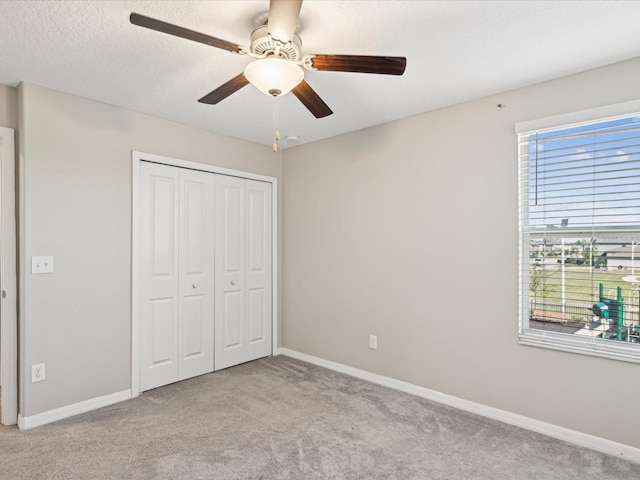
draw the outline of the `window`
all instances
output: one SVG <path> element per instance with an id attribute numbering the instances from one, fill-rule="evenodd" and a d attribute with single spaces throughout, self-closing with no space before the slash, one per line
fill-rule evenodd
<path id="1" fill-rule="evenodd" d="M 603 117 L 590 116 L 593 120 L 552 125 L 554 119 L 548 119 L 544 128 L 531 128 L 530 124 L 518 125 L 519 153 L 520 254 L 520 343 L 631 361 L 640 362 L 640 113 Z"/>

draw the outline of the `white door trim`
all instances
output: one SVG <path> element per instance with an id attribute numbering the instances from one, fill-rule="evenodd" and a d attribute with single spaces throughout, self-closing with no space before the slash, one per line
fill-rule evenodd
<path id="1" fill-rule="evenodd" d="M 0 373 L 2 380 L 2 417 L 0 421 L 3 425 L 13 425 L 17 423 L 18 417 L 18 399 L 17 326 L 17 288 L 16 255 L 15 178 L 15 152 L 14 129 L 4 127 L 0 127 L 0 140 L 1 156 L 0 175 L 1 181 L 0 210 L 2 243 L 0 250 L 0 284 L 2 288 L 0 304 L 0 332 L 2 357 L 0 361 L 1 367 Z"/>
<path id="2" fill-rule="evenodd" d="M 220 174 L 267 182 L 272 184 L 272 355 L 276 355 L 279 350 L 278 339 L 278 302 L 277 238 L 278 226 L 277 209 L 277 179 L 273 177 L 219 167 L 141 152 L 132 151 L 132 246 L 131 269 L 132 273 L 131 282 L 132 305 L 131 316 L 132 320 L 131 331 L 131 393 L 133 398 L 139 395 L 139 324 L 140 320 L 138 315 L 139 307 L 138 289 L 139 273 L 138 268 L 139 236 L 137 230 L 139 222 L 139 175 L 140 163 L 144 161 L 207 172 Z"/>

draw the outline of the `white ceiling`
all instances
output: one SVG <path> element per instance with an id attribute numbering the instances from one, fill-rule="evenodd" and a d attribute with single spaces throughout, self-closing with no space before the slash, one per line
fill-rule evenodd
<path id="1" fill-rule="evenodd" d="M 305 78 L 335 113 L 323 119 L 315 119 L 292 94 L 280 98 L 279 124 L 282 137 L 295 136 L 305 143 L 391 121 L 426 111 L 631 58 L 640 56 L 640 1 L 344 1 L 306 0 L 302 6 L 299 29 L 304 53 L 382 55 L 407 56 L 407 68 L 404 76 L 305 71 Z M 198 104 L 196 100 L 241 72 L 251 58 L 131 25 L 128 18 L 132 11 L 247 46 L 252 29 L 265 19 L 269 1 L 6 1 L 0 1 L 0 84 L 14 86 L 21 82 L 36 84 L 270 146 L 273 140 L 274 100 L 249 85 L 215 106 Z"/>

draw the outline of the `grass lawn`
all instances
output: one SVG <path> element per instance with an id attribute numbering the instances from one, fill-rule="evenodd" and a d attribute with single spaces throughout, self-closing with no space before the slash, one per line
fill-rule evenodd
<path id="1" fill-rule="evenodd" d="M 639 285 L 622 280 L 623 277 L 630 275 L 630 271 L 625 269 L 612 269 L 604 271 L 587 266 L 565 265 L 565 300 L 567 304 L 582 304 L 590 306 L 598 300 L 600 283 L 604 283 L 604 296 L 615 299 L 617 295 L 617 287 L 621 286 L 625 305 L 637 308 L 639 297 Z M 530 292 L 530 298 L 551 303 L 560 303 L 562 296 L 562 280 L 561 265 L 546 265 L 542 266 L 531 266 L 530 277 L 532 283 L 535 276 L 539 279 L 539 287 L 537 293 Z"/>

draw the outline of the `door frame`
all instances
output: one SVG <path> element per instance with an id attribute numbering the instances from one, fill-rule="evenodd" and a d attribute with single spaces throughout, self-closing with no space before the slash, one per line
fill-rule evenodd
<path id="1" fill-rule="evenodd" d="M 1 231 L 0 266 L 0 283 L 2 287 L 0 294 L 0 328 L 1 346 L 0 373 L 2 380 L 2 394 L 1 403 L 2 417 L 0 421 L 3 425 L 16 425 L 18 417 L 18 360 L 17 288 L 16 251 L 16 227 L 15 194 L 16 179 L 15 172 L 15 132 L 13 128 L 0 127 L 0 146 L 1 150 L 0 175 L 1 188 L 0 201 Z"/>
<path id="2" fill-rule="evenodd" d="M 132 230 L 131 285 L 132 305 L 131 316 L 131 397 L 137 397 L 140 393 L 139 388 L 140 384 L 139 371 L 140 361 L 139 356 L 140 328 L 138 288 L 139 276 L 139 257 L 140 241 L 138 232 L 139 220 L 139 207 L 140 203 L 139 194 L 140 166 L 143 161 L 205 172 L 261 181 L 272 184 L 272 322 L 272 355 L 276 355 L 278 351 L 278 246 L 277 235 L 278 231 L 277 202 L 278 191 L 277 184 L 277 178 L 273 177 L 199 163 L 136 151 L 132 151 Z"/>

